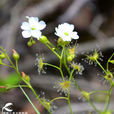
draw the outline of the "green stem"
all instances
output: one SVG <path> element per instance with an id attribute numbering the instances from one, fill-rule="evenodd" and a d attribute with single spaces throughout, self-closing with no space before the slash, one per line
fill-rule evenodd
<path id="1" fill-rule="evenodd" d="M 72 79 L 77 89 L 81 92 L 82 90 L 78 85 L 74 78 L 72 76 Z"/>
<path id="2" fill-rule="evenodd" d="M 96 112 L 100 112 L 90 100 L 87 100 L 88 102 L 93 108 Z M 80 92 L 81 94 L 82 90 L 78 85 L 74 78 L 72 76 L 72 79 L 75 85 Z"/>
<path id="3" fill-rule="evenodd" d="M 68 95 L 67 100 L 69 105 L 70 113 L 71 114 L 73 114 L 71 105 L 70 98 L 70 93 L 68 89 Z"/>
<path id="4" fill-rule="evenodd" d="M 92 106 L 94 110 L 100 114 L 101 111 L 97 109 L 95 105 L 89 100 L 88 99 L 88 103 Z"/>
<path id="5" fill-rule="evenodd" d="M 0 47 L 4 53 L 6 57 L 9 61 L 14 69 L 15 67 L 15 66 L 9 57 L 5 50 L 0 46 Z"/>
<path id="6" fill-rule="evenodd" d="M 108 58 L 107 65 L 107 72 L 109 68 L 108 67 L 109 67 L 109 63 L 112 58 L 114 54 L 114 52 L 109 59 Z"/>
<path id="7" fill-rule="evenodd" d="M 45 107 L 50 114 L 51 114 L 50 110 L 49 110 L 39 97 L 35 91 L 30 84 L 29 87 L 36 97 L 39 102 Z"/>
<path id="8" fill-rule="evenodd" d="M 64 50 L 64 63 L 65 67 L 67 70 L 67 71 L 69 74 L 70 76 L 70 70 L 67 65 L 66 60 L 66 55 Z M 63 47 L 64 49 L 65 51 L 65 47 Z"/>
<path id="9" fill-rule="evenodd" d="M 72 79 L 72 76 L 75 70 L 76 69 L 73 69 L 70 74 L 69 81 Z"/>
<path id="10" fill-rule="evenodd" d="M 46 46 L 57 56 L 60 60 L 60 58 L 59 54 L 54 51 L 47 43 Z"/>
<path id="11" fill-rule="evenodd" d="M 36 112 L 37 114 L 41 114 L 40 113 L 33 103 L 32 102 L 28 96 L 25 92 L 23 88 L 20 86 L 20 88 L 23 93 L 26 97 L 27 99 L 30 103 Z"/>
<path id="12" fill-rule="evenodd" d="M 16 59 L 16 68 L 18 72 L 19 70 L 18 65 L 18 61 Z"/>
<path id="13" fill-rule="evenodd" d="M 108 109 L 110 102 L 111 95 L 112 91 L 112 86 L 111 86 L 108 92 L 108 96 L 106 102 L 105 109 L 104 107 L 104 111 L 105 113 Z"/>
<path id="14" fill-rule="evenodd" d="M 2 65 L 12 68 L 15 68 L 13 66 L 5 64 L 6 63 L 2 63 Z"/>
<path id="15" fill-rule="evenodd" d="M 107 73 L 105 69 L 104 69 L 102 65 L 101 65 L 97 59 L 96 60 L 97 64 L 99 65 L 101 69 L 105 72 L 106 75 Z"/>
<path id="16" fill-rule="evenodd" d="M 15 88 L 22 86 L 20 87 L 30 87 L 27 85 L 13 85 L 15 86 L 11 86 L 6 89 L 10 89 Z"/>
<path id="17" fill-rule="evenodd" d="M 56 48 L 49 40 L 49 43 L 48 43 L 52 48 L 56 49 L 56 50 L 60 55 L 60 52 L 58 48 Z"/>
<path id="18" fill-rule="evenodd" d="M 68 100 L 68 98 L 64 97 L 57 97 L 48 102 L 50 103 L 56 100 L 64 99 Z"/>
<path id="19" fill-rule="evenodd" d="M 108 93 L 108 91 L 104 91 L 96 90 L 98 91 L 94 91 L 90 92 L 90 94 L 99 93 Z"/>
<path id="20" fill-rule="evenodd" d="M 52 64 L 46 63 L 42 63 L 45 65 L 47 65 L 55 68 L 59 70 L 61 69 L 59 67 Z"/>
<path id="21" fill-rule="evenodd" d="M 30 83 L 23 79 L 18 69 L 18 63 L 15 64 L 17 64 L 15 68 L 14 66 L 14 68 L 16 71 L 18 75 L 28 86 L 36 97 L 39 102 L 45 107 L 50 114 L 52 113 L 50 111 L 47 107 L 42 101 L 33 88 L 30 84 Z M 9 59 L 10 59 L 10 58 L 9 57 Z"/>
<path id="22" fill-rule="evenodd" d="M 62 69 L 62 62 L 63 58 L 64 48 L 63 48 L 61 53 L 60 60 L 60 72 L 63 80 L 65 80 L 64 77 Z"/>
<path id="23" fill-rule="evenodd" d="M 62 70 L 60 68 L 60 71 L 63 81 L 65 80 Z"/>

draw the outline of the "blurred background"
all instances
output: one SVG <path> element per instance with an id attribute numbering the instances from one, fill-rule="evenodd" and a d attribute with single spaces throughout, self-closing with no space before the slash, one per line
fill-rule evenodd
<path id="1" fill-rule="evenodd" d="M 108 88 L 108 84 L 106 84 L 103 78 L 104 74 L 98 66 L 89 65 L 82 60 L 84 52 L 90 52 L 95 49 L 100 49 L 104 55 L 103 60 L 101 63 L 106 68 L 106 62 L 113 52 L 114 50 L 114 0 L 0 0 L 0 45 L 7 50 L 8 53 L 11 57 L 13 48 L 20 54 L 19 67 L 20 72 L 24 72 L 31 76 L 31 82 L 36 91 L 41 97 L 45 97 L 47 99 L 51 99 L 60 95 L 55 88 L 53 88 L 56 82 L 60 79 L 60 75 L 57 70 L 50 67 L 44 67 L 46 74 L 38 74 L 38 69 L 35 63 L 36 58 L 37 58 L 36 54 L 43 55 L 45 59 L 45 61 L 53 64 L 58 65 L 58 60 L 53 53 L 42 44 L 38 40 L 36 44 L 31 47 L 26 46 L 28 39 L 22 38 L 21 31 L 20 27 L 23 21 L 27 21 L 26 20 L 25 16 L 34 16 L 46 22 L 47 26 L 45 30 L 43 30 L 43 35 L 46 35 L 51 42 L 56 45 L 57 38 L 54 34 L 56 26 L 61 23 L 67 22 L 75 25 L 75 29 L 80 37 L 77 42 L 79 45 L 76 51 L 77 55 L 76 61 L 81 63 L 85 69 L 82 75 L 74 75 L 78 83 L 83 89 L 87 91 L 96 90 L 103 90 Z M 35 114 L 33 109 L 19 88 L 11 90 L 6 93 L 0 93 L 0 111 L 3 106 L 8 102 L 12 102 L 14 104 L 12 109 L 16 112 L 28 112 L 28 114 Z M 80 99 L 81 96 L 77 89 L 71 88 L 71 100 L 73 108 L 74 114 L 80 113 L 81 114 L 87 114 L 88 110 L 93 111 L 93 109 L 82 99 Z M 53 104 L 58 108 L 54 112 L 54 114 L 68 114 L 68 108 L 67 103 L 63 100 L 58 100 Z M 0 66 L 0 79 L 7 79 L 7 77 L 16 77 L 14 71 L 6 67 Z M 33 102 L 39 110 L 40 110 L 41 114 L 48 114 L 44 108 L 38 103 L 35 97 L 30 90 L 26 88 L 25 90 L 30 97 Z M 92 96 L 95 100 L 101 102 L 97 105 L 101 108 L 103 107 L 103 104 L 106 97 L 105 95 L 100 94 L 95 96 Z M 113 91 L 112 96 L 111 104 L 112 102 L 111 108 L 114 109 L 114 93 Z M 110 65 L 110 70 L 114 72 L 114 66 Z M 64 71 L 67 77 L 68 74 Z M 9 61 L 5 61 L 6 63 Z M 87 108 L 81 108 L 86 107 Z"/>

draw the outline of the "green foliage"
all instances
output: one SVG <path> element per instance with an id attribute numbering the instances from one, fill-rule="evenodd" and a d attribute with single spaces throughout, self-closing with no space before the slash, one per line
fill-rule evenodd
<path id="1" fill-rule="evenodd" d="M 18 77 L 16 73 L 12 73 L 6 78 L 8 79 L 0 79 L 0 92 L 7 92 L 9 89 L 14 88 L 12 87 L 20 83 L 20 80 L 19 75 Z"/>

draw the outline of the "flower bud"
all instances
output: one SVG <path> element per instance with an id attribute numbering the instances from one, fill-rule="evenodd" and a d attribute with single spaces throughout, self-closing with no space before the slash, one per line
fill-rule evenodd
<path id="1" fill-rule="evenodd" d="M 67 61 L 70 62 L 75 58 L 75 45 L 74 47 L 69 49 L 68 47 L 67 57 Z"/>
<path id="2" fill-rule="evenodd" d="M 35 44 L 37 42 L 34 40 L 32 40 L 32 44 Z"/>
<path id="3" fill-rule="evenodd" d="M 22 78 L 28 82 L 30 82 L 30 77 L 23 72 L 22 73 Z"/>
<path id="4" fill-rule="evenodd" d="M 0 55 L 0 59 L 5 59 L 5 57 L 6 57 L 4 53 L 1 53 Z"/>
<path id="5" fill-rule="evenodd" d="M 70 55 L 71 56 L 67 56 L 67 61 L 70 62 L 74 59 L 74 56 Z"/>
<path id="6" fill-rule="evenodd" d="M 32 42 L 30 41 L 28 41 L 27 44 L 30 48 L 32 46 Z"/>
<path id="7" fill-rule="evenodd" d="M 12 49 L 13 53 L 13 57 L 15 60 L 15 61 L 19 60 L 19 56 L 20 57 L 18 53 L 17 54 L 16 50 Z"/>
<path id="8" fill-rule="evenodd" d="M 39 39 L 40 42 L 44 44 L 50 43 L 49 42 L 49 41 L 46 36 L 41 36 Z"/>

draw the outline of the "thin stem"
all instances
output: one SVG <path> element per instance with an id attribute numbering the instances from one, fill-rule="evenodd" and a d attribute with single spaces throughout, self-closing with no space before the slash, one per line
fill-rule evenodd
<path id="1" fill-rule="evenodd" d="M 26 97 L 27 99 L 30 103 L 36 112 L 37 114 L 41 114 L 40 113 L 33 103 L 32 102 L 28 96 L 25 92 L 23 88 L 20 86 L 20 88 L 23 93 Z"/>
<path id="2" fill-rule="evenodd" d="M 100 112 L 90 100 L 87 100 L 88 102 L 93 108 L 96 112 Z M 78 85 L 74 78 L 72 76 L 72 79 L 75 85 L 80 92 L 82 91 L 82 90 Z"/>
<path id="3" fill-rule="evenodd" d="M 49 113 L 50 114 L 52 113 L 50 111 L 47 107 L 42 101 L 33 88 L 30 83 L 29 84 L 26 80 L 22 79 L 29 87 L 39 102 L 46 108 Z"/>
<path id="4" fill-rule="evenodd" d="M 68 98 L 64 97 L 57 97 L 48 102 L 50 103 L 56 100 L 64 99 L 68 100 Z"/>
<path id="5" fill-rule="evenodd" d="M 60 58 L 59 54 L 54 51 L 47 43 L 46 46 L 57 56 L 60 60 Z"/>
<path id="6" fill-rule="evenodd" d="M 101 111 L 97 109 L 95 105 L 89 100 L 88 101 L 88 102 L 93 108 L 96 112 L 100 113 Z"/>
<path id="7" fill-rule="evenodd" d="M 65 67 L 67 70 L 70 76 L 70 70 L 67 65 L 66 60 L 66 55 L 64 50 L 64 63 Z M 64 49 L 65 51 L 65 47 L 63 47 Z"/>
<path id="8" fill-rule="evenodd" d="M 14 68 L 15 68 L 15 66 L 9 57 L 5 50 L 0 46 L 0 47 L 9 61 Z"/>
<path id="9" fill-rule="evenodd" d="M 15 68 L 14 68 L 16 71 L 19 77 L 20 75 L 21 78 L 28 86 L 36 97 L 39 102 L 45 107 L 50 114 L 52 113 L 50 111 L 47 107 L 42 101 L 33 88 L 30 83 L 23 79 L 18 69 L 18 62 Z"/>
<path id="10" fill-rule="evenodd" d="M 9 87 L 6 89 L 16 88 L 21 86 L 22 87 L 30 87 L 27 85 L 17 85 Z"/>
<path id="11" fill-rule="evenodd" d="M 68 98 L 67 96 L 68 100 L 67 98 L 68 102 L 70 111 L 70 114 L 73 114 L 71 105 L 70 98 L 70 93 L 68 89 Z"/>
<path id="12" fill-rule="evenodd" d="M 112 58 L 114 54 L 114 52 L 109 59 L 108 58 L 107 65 L 107 72 L 109 68 L 108 67 L 109 67 L 109 63 Z"/>
<path id="13" fill-rule="evenodd" d="M 107 74 L 106 70 L 104 69 L 102 65 L 101 65 L 97 59 L 96 60 L 97 64 L 100 66 L 103 71 Z"/>
<path id="14" fill-rule="evenodd" d="M 51 47 L 52 45 L 52 48 L 56 49 L 56 50 L 60 55 L 60 52 L 58 48 L 57 48 L 49 41 L 48 45 L 49 44 Z"/>
<path id="15" fill-rule="evenodd" d="M 16 67 L 17 71 L 19 71 L 18 66 L 18 61 L 16 59 Z"/>
<path id="16" fill-rule="evenodd" d="M 45 65 L 47 65 L 55 68 L 59 70 L 61 69 L 59 67 L 52 64 L 46 63 L 42 63 Z"/>
<path id="17" fill-rule="evenodd" d="M 82 90 L 78 85 L 74 78 L 72 76 L 72 79 L 77 89 L 81 92 Z"/>
<path id="18" fill-rule="evenodd" d="M 2 63 L 2 65 L 12 68 L 15 68 L 13 66 L 5 64 L 6 63 Z"/>
<path id="19" fill-rule="evenodd" d="M 108 96 L 106 102 L 105 109 L 104 107 L 104 111 L 105 113 L 108 109 L 110 102 L 111 95 L 112 91 L 112 86 L 111 86 L 108 92 Z"/>
<path id="20" fill-rule="evenodd" d="M 99 93 L 108 93 L 108 91 L 104 91 L 96 90 L 98 91 L 94 91 L 90 92 L 90 94 Z"/>
<path id="21" fill-rule="evenodd" d="M 64 77 L 62 69 L 62 62 L 63 58 L 64 48 L 63 48 L 61 53 L 60 60 L 60 72 L 63 80 L 65 80 Z"/>
<path id="22" fill-rule="evenodd" d="M 64 77 L 62 70 L 60 68 L 60 71 L 63 81 L 65 80 Z"/>
<path id="23" fill-rule="evenodd" d="M 72 79 L 72 76 L 75 70 L 76 69 L 73 69 L 70 74 L 69 81 Z"/>

